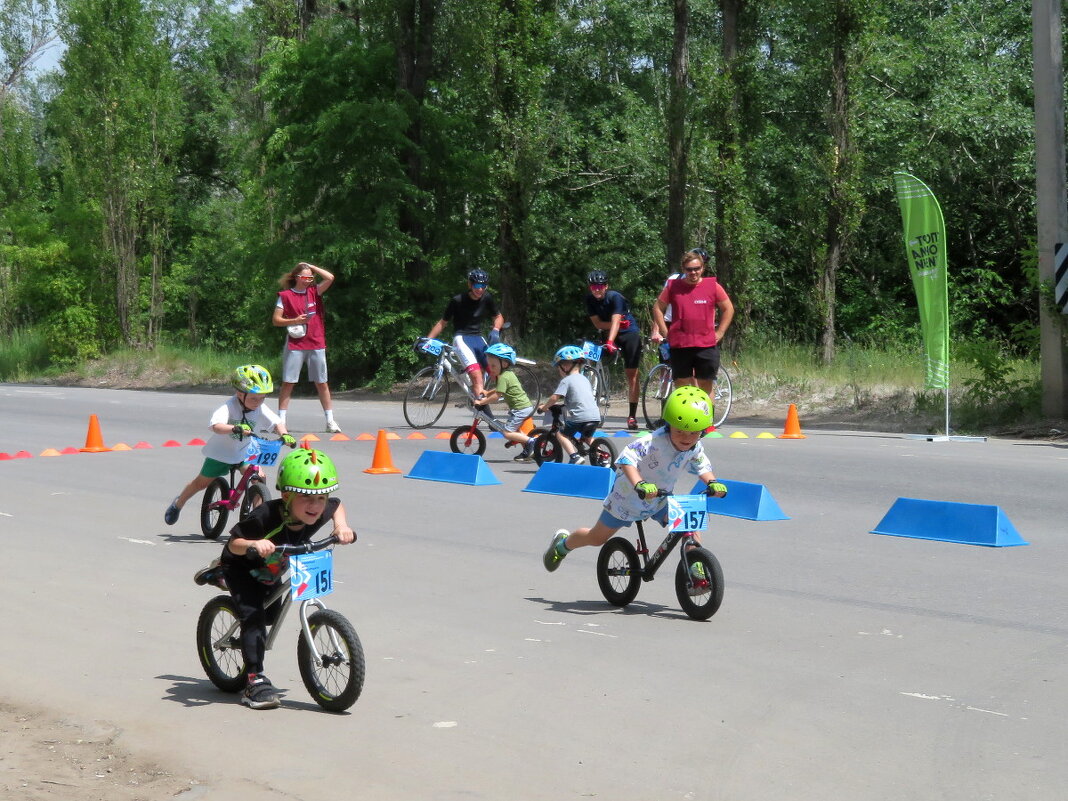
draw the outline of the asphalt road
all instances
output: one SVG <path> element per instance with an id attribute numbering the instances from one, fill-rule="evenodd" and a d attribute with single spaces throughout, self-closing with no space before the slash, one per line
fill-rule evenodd
<path id="1" fill-rule="evenodd" d="M 305 692 L 296 667 L 294 621 L 267 658 L 267 673 L 286 694 L 281 710 L 254 713 L 213 688 L 200 669 L 193 642 L 198 610 L 213 594 L 190 579 L 221 547 L 202 538 L 193 504 L 174 528 L 163 525 L 163 508 L 200 467 L 199 447 L 161 445 L 206 436 L 206 420 L 222 396 L 0 385 L 0 453 L 30 452 L 33 457 L 0 461 L 0 529 L 8 568 L 0 630 L 0 700 L 46 707 L 72 720 L 108 720 L 122 732 L 118 743 L 195 780 L 185 799 L 547 799 L 585 798 L 744 801 L 1062 799 L 1068 782 L 1068 720 L 1065 507 L 1068 447 L 1037 442 L 933 443 L 890 435 L 819 431 L 800 441 L 758 438 L 705 440 L 719 477 L 763 484 L 791 520 L 758 522 L 715 516 L 705 540 L 723 564 L 727 586 L 722 610 L 705 624 L 688 620 L 677 606 L 670 570 L 643 586 L 634 605 L 622 611 L 607 606 L 596 587 L 594 550 L 576 551 L 552 575 L 539 558 L 556 528 L 593 524 L 600 507 L 596 501 L 521 492 L 534 472 L 492 439 L 486 462 L 503 484 L 477 487 L 369 474 L 374 442 L 324 443 L 342 473 L 342 497 L 360 540 L 335 554 L 336 593 L 326 600 L 355 623 L 369 664 L 363 697 L 346 715 L 322 713 Z M 998 505 L 1029 546 L 991 548 L 870 534 L 896 497 Z M 403 438 L 409 434 L 396 403 L 338 402 L 337 417 L 350 436 L 392 426 Z M 106 444 L 151 445 L 124 452 L 41 457 L 43 450 L 82 446 L 95 412 Z M 391 440 L 392 461 L 406 473 L 424 448 L 448 449 L 444 440 Z M 291 428 L 320 425 L 318 402 L 301 398 L 291 410 Z M 452 408 L 434 434 L 464 421 Z"/>

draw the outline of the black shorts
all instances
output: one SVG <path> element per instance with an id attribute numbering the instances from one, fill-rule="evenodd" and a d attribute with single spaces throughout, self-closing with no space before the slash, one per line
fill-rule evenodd
<path id="1" fill-rule="evenodd" d="M 622 358 L 625 369 L 635 369 L 639 367 L 643 347 L 642 338 L 636 326 L 632 326 L 630 329 L 618 332 L 615 341 L 622 353 Z"/>
<path id="2" fill-rule="evenodd" d="M 696 347 L 686 348 L 672 347 L 670 351 L 670 361 L 673 379 L 677 381 L 681 379 L 692 378 L 715 381 L 720 366 L 720 354 L 717 346 L 710 347 Z"/>

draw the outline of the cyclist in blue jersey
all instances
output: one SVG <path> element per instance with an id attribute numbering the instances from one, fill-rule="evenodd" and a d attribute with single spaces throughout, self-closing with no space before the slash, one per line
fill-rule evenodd
<path id="1" fill-rule="evenodd" d="M 473 269 L 468 274 L 468 291 L 453 296 L 449 301 L 442 316 L 427 334 L 427 339 L 436 339 L 451 320 L 454 330 L 453 345 L 471 379 L 472 393 L 476 399 L 484 395 L 484 372 L 487 368 L 485 353 L 487 342 L 482 336 L 483 324 L 488 320 L 492 327 L 489 334 L 489 344 L 500 342 L 500 330 L 505 323 L 492 294 L 488 292 L 488 275 L 483 269 Z"/>

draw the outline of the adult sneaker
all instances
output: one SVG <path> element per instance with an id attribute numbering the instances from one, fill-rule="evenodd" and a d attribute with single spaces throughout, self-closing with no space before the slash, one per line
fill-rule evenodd
<path id="1" fill-rule="evenodd" d="M 253 709 L 270 709 L 277 708 L 280 704 L 280 700 L 273 686 L 267 677 L 262 674 L 257 674 L 247 685 L 241 697 L 241 703 Z"/>
<path id="2" fill-rule="evenodd" d="M 338 424 L 333 420 L 329 420 L 326 425 L 326 429 L 325 429 L 327 433 L 341 433 L 342 430 Z"/>
<path id="3" fill-rule="evenodd" d="M 632 417 L 628 417 L 626 424 L 628 430 L 634 431 L 638 430 L 638 424 L 636 418 Z"/>
<path id="4" fill-rule="evenodd" d="M 543 563 L 547 571 L 551 572 L 555 571 L 568 552 L 563 545 L 570 533 L 566 530 L 561 529 L 557 531 L 549 547 L 543 557 Z"/>
<path id="5" fill-rule="evenodd" d="M 178 521 L 181 509 L 176 504 L 177 498 L 166 508 L 164 516 L 164 520 L 167 525 L 173 525 Z"/>

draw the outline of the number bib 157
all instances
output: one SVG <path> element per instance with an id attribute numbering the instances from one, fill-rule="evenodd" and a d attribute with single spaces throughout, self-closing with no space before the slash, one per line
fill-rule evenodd
<path id="1" fill-rule="evenodd" d="M 291 595 L 295 602 L 324 596 L 332 592 L 332 551 L 325 550 L 314 553 L 298 555 L 291 557 L 292 576 L 291 581 Z"/>
<path id="2" fill-rule="evenodd" d="M 676 495 L 668 498 L 668 527 L 670 531 L 701 531 L 706 530 L 708 526 L 706 504 L 707 496 L 703 494 L 696 495 Z"/>

